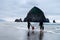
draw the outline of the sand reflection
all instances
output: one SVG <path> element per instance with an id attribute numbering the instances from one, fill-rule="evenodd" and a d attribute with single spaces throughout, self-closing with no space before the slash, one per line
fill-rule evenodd
<path id="1" fill-rule="evenodd" d="M 35 31 L 28 31 L 27 36 L 27 40 L 43 40 L 44 32 L 42 31 L 37 32 Z"/>
<path id="2" fill-rule="evenodd" d="M 42 31 L 40 31 L 39 40 L 43 40 L 44 32 Z"/>

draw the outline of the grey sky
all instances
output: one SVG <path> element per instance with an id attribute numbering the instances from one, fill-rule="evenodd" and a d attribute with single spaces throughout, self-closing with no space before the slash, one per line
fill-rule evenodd
<path id="1" fill-rule="evenodd" d="M 20 18 L 21 16 L 22 20 L 25 16 L 26 18 L 26 15 L 32 7 L 36 6 L 41 9 L 42 9 L 43 13 L 44 11 L 45 16 L 49 18 L 51 20 L 55 19 L 58 20 L 59 20 L 60 14 L 60 0 L 0 0 L 0 19 L 3 19 L 8 21 L 9 19 L 9 21 L 12 20 L 10 21 L 17 19 L 15 18 Z M 57 17 L 57 15 L 58 15 L 58 16 Z"/>

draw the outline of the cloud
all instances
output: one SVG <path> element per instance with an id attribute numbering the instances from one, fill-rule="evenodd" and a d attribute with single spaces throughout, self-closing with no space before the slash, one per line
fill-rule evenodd
<path id="1" fill-rule="evenodd" d="M 20 18 L 25 18 L 30 9 L 34 6 L 36 6 L 41 9 L 43 10 L 41 11 L 43 11 L 45 15 L 52 15 L 52 16 L 55 15 L 60 15 L 60 0 L 0 0 L 0 18 L 8 19 L 7 18 L 7 17 L 11 19 L 11 20 L 17 18 L 22 17 Z M 46 17 L 47 17 L 48 16 L 46 16 Z"/>

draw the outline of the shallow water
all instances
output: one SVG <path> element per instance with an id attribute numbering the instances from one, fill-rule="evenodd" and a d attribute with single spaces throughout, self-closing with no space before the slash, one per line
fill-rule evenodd
<path id="1" fill-rule="evenodd" d="M 30 30 L 27 29 L 27 23 L 25 22 L 17 22 L 19 23 L 13 22 L 0 22 L 0 40 L 60 40 L 60 23 L 44 23 L 44 31 L 42 31 L 44 32 L 40 31 L 39 27 L 39 23 L 35 23 L 31 22 L 31 23 L 35 28 L 33 32 L 30 26 Z"/>

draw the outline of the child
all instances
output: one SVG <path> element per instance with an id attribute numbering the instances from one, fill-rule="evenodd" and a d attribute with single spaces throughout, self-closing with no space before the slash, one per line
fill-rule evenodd
<path id="1" fill-rule="evenodd" d="M 32 30 L 34 30 L 34 26 L 32 26 Z"/>

